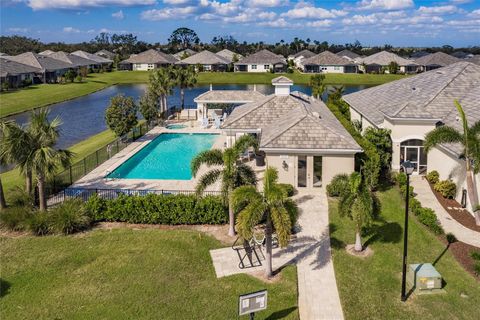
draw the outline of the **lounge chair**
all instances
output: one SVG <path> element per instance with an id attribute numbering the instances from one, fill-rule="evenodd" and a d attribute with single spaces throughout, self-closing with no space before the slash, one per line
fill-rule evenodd
<path id="1" fill-rule="evenodd" d="M 209 119 L 207 118 L 203 118 L 202 121 L 202 125 L 201 123 L 202 128 L 206 129 L 207 128 L 209 127 Z"/>
<path id="2" fill-rule="evenodd" d="M 221 125 L 221 118 L 220 118 L 217 116 L 215 116 L 214 119 L 214 124 L 216 129 L 220 129 Z"/>

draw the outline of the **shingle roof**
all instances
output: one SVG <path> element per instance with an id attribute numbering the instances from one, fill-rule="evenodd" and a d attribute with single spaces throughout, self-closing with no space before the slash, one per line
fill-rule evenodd
<path id="1" fill-rule="evenodd" d="M 64 51 L 58 51 L 47 56 L 64 62 L 70 64 L 70 67 L 83 67 L 95 64 L 98 64 L 95 61 L 88 59 L 75 55 L 63 52 Z"/>
<path id="2" fill-rule="evenodd" d="M 480 65 L 480 55 L 475 55 L 471 58 L 469 58 L 464 61 L 466 61 L 477 64 L 478 65 Z"/>
<path id="3" fill-rule="evenodd" d="M 433 123 L 438 120 L 446 124 L 460 129 L 460 123 L 456 120 L 458 115 L 454 102 L 456 98 L 463 107 L 470 124 L 480 120 L 480 109 L 477 104 L 480 99 L 480 66 L 462 61 L 448 66 L 389 83 L 346 95 L 343 98 L 351 107 L 360 113 L 368 120 L 376 125 L 381 125 L 386 117 L 401 119 L 431 119 Z M 447 145 L 446 148 L 458 155 L 462 151 L 458 145 Z"/>
<path id="4" fill-rule="evenodd" d="M 107 50 L 103 49 L 102 49 L 98 51 L 94 54 L 101 57 L 107 57 L 109 59 L 113 59 L 115 56 L 115 54 Z"/>
<path id="5" fill-rule="evenodd" d="M 218 56 L 222 57 L 230 62 L 230 63 L 233 62 L 233 59 L 236 54 L 237 59 L 239 59 L 243 58 L 243 56 L 227 49 L 224 49 L 216 53 Z"/>
<path id="6" fill-rule="evenodd" d="M 271 80 L 271 83 L 274 84 L 293 84 L 293 81 L 290 79 L 284 76 L 280 76 Z"/>
<path id="7" fill-rule="evenodd" d="M 353 62 L 349 60 L 348 59 L 337 55 L 329 51 L 325 51 L 321 53 L 310 58 L 303 60 L 302 64 L 305 66 L 312 65 L 340 65 L 340 66 L 353 64 Z"/>
<path id="8" fill-rule="evenodd" d="M 353 153 L 362 151 L 359 146 L 322 102 L 299 92 L 294 92 L 287 96 L 270 95 L 260 100 L 237 107 L 227 119 L 222 127 L 224 129 L 261 129 L 260 148 L 267 149 L 340 149 L 352 151 Z"/>
<path id="9" fill-rule="evenodd" d="M 348 59 L 352 60 L 356 59 L 360 57 L 359 55 L 349 50 L 346 49 L 341 51 L 335 54 L 338 56 L 343 57 L 344 57 Z"/>
<path id="10" fill-rule="evenodd" d="M 450 55 L 446 54 L 442 52 L 435 52 L 437 53 L 430 54 L 426 56 L 424 56 L 415 60 L 416 63 L 422 66 L 446 66 L 456 62 L 462 61 L 461 60 Z"/>
<path id="11" fill-rule="evenodd" d="M 190 56 L 182 60 L 176 62 L 176 64 L 187 64 L 194 65 L 198 64 L 207 65 L 226 65 L 230 63 L 230 61 L 214 53 L 207 50 L 205 50 Z"/>
<path id="12" fill-rule="evenodd" d="M 99 64 L 103 64 L 112 63 L 113 61 L 109 59 L 103 57 L 96 54 L 92 54 L 81 50 L 78 50 L 73 52 L 70 54 L 74 55 L 87 59 L 94 61 Z"/>
<path id="13" fill-rule="evenodd" d="M 245 90 L 210 90 L 200 95 L 193 100 L 196 102 L 211 102 L 240 103 L 244 103 L 256 101 L 261 99 L 265 97 L 265 95 L 257 91 Z"/>
<path id="14" fill-rule="evenodd" d="M 158 51 L 154 49 L 150 49 L 135 55 L 130 56 L 130 57 L 121 63 L 126 63 L 149 64 L 174 64 L 177 60 L 171 55 Z"/>
<path id="15" fill-rule="evenodd" d="M 197 52 L 193 50 L 189 49 L 185 49 L 185 50 L 180 51 L 172 55 L 178 60 L 181 60 L 186 52 L 188 56 L 190 56 L 196 54 Z"/>
<path id="16" fill-rule="evenodd" d="M 54 53 L 56 52 L 48 49 L 46 50 L 45 50 L 39 53 L 41 55 L 49 55 Z"/>
<path id="17" fill-rule="evenodd" d="M 39 55 L 31 52 L 27 52 L 14 56 L 9 56 L 7 59 L 38 68 L 44 71 L 44 70 L 48 71 L 52 71 L 71 68 L 71 65 L 63 61 L 49 57 L 51 56 Z"/>
<path id="18" fill-rule="evenodd" d="M 38 68 L 37 68 L 4 58 L 0 58 L 0 75 L 1 77 L 5 77 L 9 75 L 17 75 L 21 74 L 32 73 L 40 72 L 42 71 Z"/>
<path id="19" fill-rule="evenodd" d="M 245 57 L 235 64 L 243 65 L 244 64 L 282 64 L 286 65 L 287 64 L 285 58 L 281 56 L 271 52 L 265 49 Z"/>
<path id="20" fill-rule="evenodd" d="M 417 64 L 413 61 L 405 59 L 393 53 L 392 53 L 386 51 L 382 51 L 364 58 L 359 58 L 355 60 L 358 64 L 374 65 L 378 65 L 385 66 L 389 65 L 392 61 L 396 62 L 400 66 L 415 65 Z"/>
<path id="21" fill-rule="evenodd" d="M 309 50 L 305 49 L 291 56 L 292 57 L 294 58 L 303 57 L 304 59 L 312 57 L 316 55 L 315 53 Z"/>
<path id="22" fill-rule="evenodd" d="M 431 54 L 430 53 L 426 51 L 417 51 L 413 53 L 409 56 L 411 57 L 409 58 L 416 59 L 426 56 Z"/>

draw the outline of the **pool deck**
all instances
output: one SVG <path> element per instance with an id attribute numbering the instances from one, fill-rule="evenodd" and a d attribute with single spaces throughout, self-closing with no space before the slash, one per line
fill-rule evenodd
<path id="1" fill-rule="evenodd" d="M 188 124 L 187 128 L 179 129 L 167 129 L 163 127 L 156 127 L 115 155 L 85 176 L 74 183 L 71 187 L 76 188 L 101 189 L 123 189 L 146 190 L 194 190 L 197 183 L 197 179 L 185 180 L 170 180 L 148 179 L 117 179 L 105 178 L 106 175 L 114 170 L 162 133 L 202 133 L 219 134 L 211 148 L 223 149 L 225 140 L 225 136 L 221 135 L 221 130 L 209 128 L 205 129 L 197 127 L 195 122 L 185 123 Z M 220 184 L 217 183 L 207 189 L 207 191 L 216 191 L 220 190 Z M 201 176 L 203 172 L 208 171 L 207 167 L 202 166 L 197 177 Z"/>

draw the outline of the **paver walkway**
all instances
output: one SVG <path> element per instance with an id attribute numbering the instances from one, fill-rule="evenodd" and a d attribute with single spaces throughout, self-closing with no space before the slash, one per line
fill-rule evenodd
<path id="1" fill-rule="evenodd" d="M 298 204 L 300 213 L 298 223 L 299 231 L 286 249 L 273 249 L 273 268 L 277 269 L 287 264 L 296 263 L 297 267 L 299 299 L 298 303 L 301 320 L 317 320 L 326 319 L 331 320 L 344 319 L 337 287 L 331 255 L 329 232 L 328 203 L 325 191 L 321 189 L 310 192 L 301 192 L 294 197 Z M 264 266 L 245 269 L 240 269 L 238 265 L 239 259 L 235 252 L 230 247 L 210 251 L 217 276 L 219 277 L 235 274 L 252 272 L 264 270 Z"/>
<path id="2" fill-rule="evenodd" d="M 434 210 L 445 232 L 454 234 L 459 241 L 475 246 L 480 248 L 480 232 L 469 229 L 465 227 L 454 219 L 448 213 L 438 201 L 431 189 L 427 181 L 421 177 L 412 177 L 411 184 L 414 188 L 414 193 L 417 194 L 416 198 L 421 202 L 422 206 L 430 208 Z"/>

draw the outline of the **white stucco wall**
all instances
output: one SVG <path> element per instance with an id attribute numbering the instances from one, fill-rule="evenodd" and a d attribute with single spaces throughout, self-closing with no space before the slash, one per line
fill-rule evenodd
<path id="1" fill-rule="evenodd" d="M 247 72 L 269 72 L 271 68 L 273 68 L 274 67 L 270 64 L 256 64 L 256 69 L 254 69 L 251 67 L 255 65 L 251 64 L 248 64 L 247 67 Z M 267 68 L 264 67 L 268 66 L 267 67 Z"/>
<path id="2" fill-rule="evenodd" d="M 344 73 L 344 67 L 342 66 L 331 66 L 323 65 L 319 67 L 321 68 L 322 73 Z"/>
<path id="3" fill-rule="evenodd" d="M 133 65 L 132 63 L 132 70 L 137 71 L 146 71 L 150 70 L 155 69 L 155 64 L 138 64 L 134 63 Z"/>

